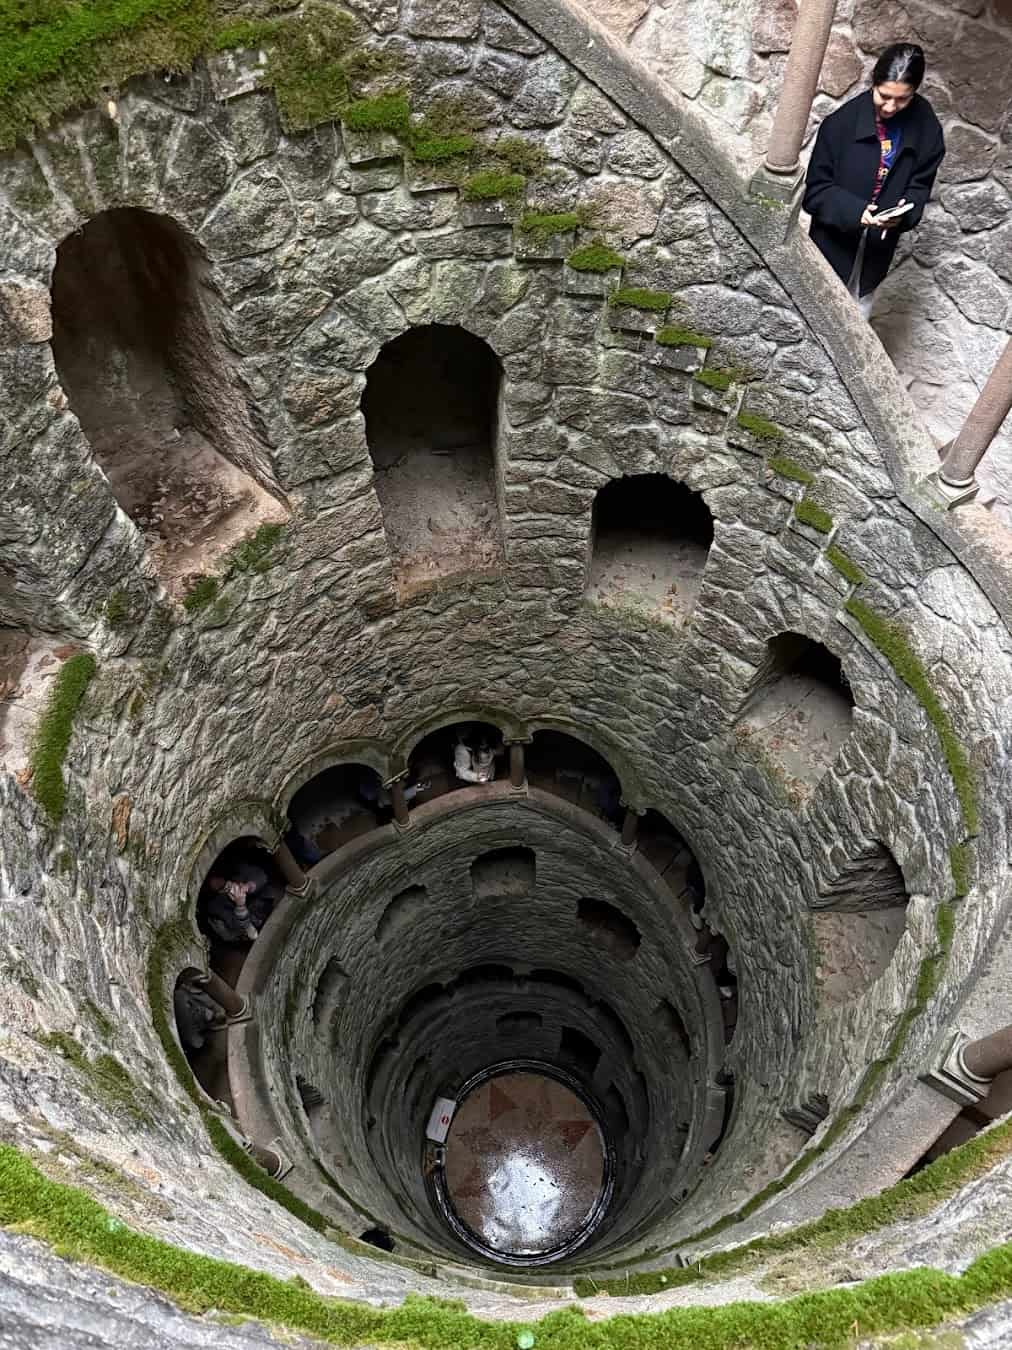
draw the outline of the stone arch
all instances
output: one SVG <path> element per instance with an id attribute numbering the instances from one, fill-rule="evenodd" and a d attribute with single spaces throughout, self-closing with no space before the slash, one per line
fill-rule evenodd
<path id="1" fill-rule="evenodd" d="M 279 526 L 288 516 L 286 502 L 272 472 L 269 449 L 256 431 L 221 332 L 225 323 L 202 248 L 173 218 L 128 205 L 99 212 L 59 243 L 52 281 L 52 349 L 59 380 L 119 505 L 144 534 L 149 553 L 167 590 L 181 599 L 192 589 L 194 578 L 211 571 L 227 553 L 264 526 Z"/>
<path id="2" fill-rule="evenodd" d="M 460 572 L 460 558 L 467 558 L 467 571 L 500 569 L 502 562 L 502 533 L 497 492 L 498 420 L 503 375 L 501 363 L 491 344 L 459 324 L 431 323 L 414 326 L 386 341 L 368 369 L 361 405 L 376 490 L 393 559 L 404 581 L 423 582 Z"/>
<path id="3" fill-rule="evenodd" d="M 632 770 L 626 762 L 623 754 L 613 746 L 609 739 L 601 735 L 597 730 L 587 731 L 585 727 L 562 719 L 538 716 L 528 722 L 528 731 L 531 739 L 527 749 L 528 773 L 530 777 L 530 765 L 534 758 L 532 751 L 534 739 L 540 731 L 567 737 L 574 741 L 579 742 L 602 760 L 618 781 L 622 803 L 639 808 L 640 799 Z"/>
<path id="4" fill-rule="evenodd" d="M 311 866 L 350 840 L 382 824 L 390 809 L 389 795 L 382 785 L 390 779 L 389 760 L 384 748 L 371 741 L 341 743 L 314 755 L 289 776 L 275 797 L 276 809 L 287 816 L 292 831 L 288 841 L 299 862 Z"/>
<path id="5" fill-rule="evenodd" d="M 216 822 L 205 834 L 193 853 L 187 869 L 187 898 L 189 909 L 194 906 L 205 876 L 215 860 L 230 843 L 237 839 L 245 837 L 258 839 L 267 851 L 273 851 L 286 826 L 283 818 L 278 817 L 269 803 L 257 799 L 233 804 L 219 815 Z"/>
<path id="6" fill-rule="evenodd" d="M 315 752 L 289 773 L 275 793 L 273 800 L 273 809 L 280 815 L 287 815 L 288 807 L 298 790 L 326 769 L 346 764 L 363 764 L 371 768 L 386 782 L 391 776 L 390 758 L 384 746 L 369 740 L 336 742 Z"/>
<path id="7" fill-rule="evenodd" d="M 403 734 L 396 742 L 390 754 L 391 774 L 403 773 L 408 767 L 411 756 L 425 738 L 441 730 L 463 723 L 486 723 L 496 728 L 505 741 L 526 739 L 526 725 L 512 713 L 498 706 L 475 703 L 468 703 L 455 706 L 452 710 L 438 713 Z"/>
<path id="8" fill-rule="evenodd" d="M 593 501 L 587 573 L 587 596 L 601 604 L 640 604 L 679 626 L 687 622 L 694 606 L 714 536 L 714 517 L 702 494 L 663 473 L 641 473 L 613 479 L 600 488 Z"/>

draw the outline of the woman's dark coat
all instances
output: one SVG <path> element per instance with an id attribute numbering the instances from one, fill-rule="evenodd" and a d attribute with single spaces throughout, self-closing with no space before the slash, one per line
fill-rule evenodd
<path id="1" fill-rule="evenodd" d="M 803 206 L 812 216 L 811 237 L 845 285 L 850 279 L 862 231 L 859 219 L 871 201 L 880 161 L 880 143 L 877 136 L 873 98 L 870 89 L 843 105 L 821 123 L 808 170 Z M 882 230 L 869 229 L 859 290 L 862 296 L 877 288 L 887 273 L 901 233 L 918 225 L 945 151 L 941 125 L 927 100 L 916 94 L 908 108 L 898 116 L 902 127 L 902 147 L 886 179 L 876 206 L 880 211 L 905 199 L 915 204 L 882 238 Z"/>

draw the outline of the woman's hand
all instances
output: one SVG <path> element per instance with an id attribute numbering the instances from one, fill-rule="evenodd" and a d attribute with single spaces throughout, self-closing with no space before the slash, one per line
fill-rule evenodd
<path id="1" fill-rule="evenodd" d="M 876 208 L 874 203 L 869 203 L 866 207 L 860 220 L 860 225 L 864 227 L 871 227 L 875 225 L 874 216 Z"/>

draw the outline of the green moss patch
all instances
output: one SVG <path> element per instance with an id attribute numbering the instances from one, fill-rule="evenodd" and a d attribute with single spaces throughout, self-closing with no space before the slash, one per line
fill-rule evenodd
<path id="1" fill-rule="evenodd" d="M 527 179 L 522 174 L 496 170 L 485 170 L 472 175 L 463 182 L 461 191 L 465 199 L 474 201 L 507 200 L 514 200 L 522 197 Z"/>
<path id="2" fill-rule="evenodd" d="M 258 529 L 241 541 L 226 555 L 224 573 L 226 580 L 238 574 L 263 574 L 275 563 L 275 552 L 285 532 L 285 527 L 280 524 L 263 524 Z"/>
<path id="3" fill-rule="evenodd" d="M 562 234 L 572 232 L 583 223 L 584 217 L 582 213 L 574 211 L 566 212 L 546 212 L 526 211 L 516 226 L 518 231 L 526 235 L 534 242 L 542 242 Z"/>
<path id="4" fill-rule="evenodd" d="M 342 110 L 341 119 L 345 126 L 354 131 L 366 133 L 386 133 L 402 138 L 407 138 L 410 125 L 410 107 L 407 95 L 401 91 L 353 101 Z"/>
<path id="5" fill-rule="evenodd" d="M 104 615 L 107 625 L 114 630 L 124 627 L 130 619 L 130 607 L 129 598 L 125 590 L 117 588 L 109 594 L 104 607 Z"/>
<path id="6" fill-rule="evenodd" d="M 217 597 L 220 584 L 218 578 L 208 575 L 203 575 L 196 578 L 183 597 L 182 602 L 184 608 L 187 612 L 194 613 L 199 611 L 212 603 Z"/>
<path id="7" fill-rule="evenodd" d="M 938 735 L 960 805 L 967 833 L 972 836 L 977 834 L 979 826 L 979 810 L 975 775 L 950 719 L 931 683 L 928 673 L 903 630 L 895 623 L 881 615 L 860 599 L 852 597 L 845 602 L 845 609 L 857 622 L 866 635 L 917 697 Z"/>
<path id="8" fill-rule="evenodd" d="M 154 1102 L 147 1092 L 136 1086 L 126 1068 L 113 1055 L 103 1054 L 90 1061 L 79 1042 L 69 1033 L 53 1032 L 39 1037 L 40 1044 L 58 1052 L 86 1079 L 93 1097 L 112 1111 L 126 1114 L 139 1123 L 151 1121 Z"/>
<path id="9" fill-rule="evenodd" d="M 781 477 L 807 486 L 815 481 L 815 475 L 807 469 L 786 456 L 778 455 L 770 458 L 767 462 L 767 466 Z"/>
<path id="10" fill-rule="evenodd" d="M 488 150 L 490 157 L 510 171 L 535 179 L 544 171 L 548 156 L 543 146 L 519 136 L 502 136 Z"/>
<path id="11" fill-rule="evenodd" d="M 737 416 L 736 421 L 739 428 L 759 440 L 769 442 L 780 442 L 783 438 L 783 431 L 777 425 L 758 415 L 750 412 L 742 411 Z"/>
<path id="12" fill-rule="evenodd" d="M 734 372 L 720 369 L 702 369 L 693 377 L 695 382 L 714 392 L 727 392 L 731 387 L 734 377 Z"/>
<path id="13" fill-rule="evenodd" d="M 861 1284 L 772 1303 L 736 1303 L 720 1307 L 674 1308 L 658 1314 L 625 1315 L 591 1323 L 576 1309 L 557 1310 L 535 1323 L 483 1322 L 468 1313 L 461 1302 L 409 1295 L 402 1306 L 387 1310 L 315 1294 L 302 1283 L 280 1279 L 173 1246 L 129 1228 L 81 1190 L 49 1180 L 20 1152 L 0 1146 L 0 1222 L 54 1245 L 66 1258 L 102 1268 L 117 1276 L 164 1293 L 190 1313 L 210 1311 L 258 1319 L 338 1345 L 412 1344 L 426 1350 L 514 1350 L 521 1330 L 530 1332 L 540 1350 L 724 1350 L 729 1346 L 761 1346 L 765 1350 L 830 1349 L 852 1345 L 854 1337 L 925 1328 L 1012 1294 L 1012 1244 L 998 1247 L 975 1260 L 960 1277 L 922 1268 L 884 1276 Z"/>
<path id="14" fill-rule="evenodd" d="M 862 584 L 866 579 L 866 575 L 859 565 L 855 562 L 834 543 L 827 548 L 825 555 L 827 559 L 834 568 L 852 584 L 856 586 Z"/>
<path id="15" fill-rule="evenodd" d="M 675 347 L 690 347 L 708 349 L 714 344 L 711 338 L 688 329 L 666 325 L 655 332 L 655 342 L 662 346 Z"/>
<path id="16" fill-rule="evenodd" d="M 794 505 L 794 515 L 801 522 L 823 534 L 829 534 L 832 530 L 834 522 L 831 514 L 806 497 Z"/>
<path id="17" fill-rule="evenodd" d="M 950 860 L 950 868 L 953 880 L 955 898 L 961 898 L 968 894 L 972 886 L 973 871 L 972 864 L 973 860 L 972 847 L 968 842 L 952 845 L 949 852 Z"/>
<path id="18" fill-rule="evenodd" d="M 589 273 L 604 273 L 621 268 L 624 264 L 624 258 L 613 249 L 599 241 L 576 249 L 566 257 L 567 265 L 575 271 Z"/>
<path id="19" fill-rule="evenodd" d="M 625 308 L 633 308 L 645 311 L 656 312 L 666 311 L 672 303 L 672 293 L 665 291 L 656 291 L 644 288 L 626 287 L 613 291 L 609 297 L 609 304 L 614 307 Z"/>
<path id="20" fill-rule="evenodd" d="M 34 796 L 54 824 L 62 820 L 66 799 L 66 786 L 63 776 L 63 764 L 70 742 L 75 717 L 86 690 L 97 669 L 95 658 L 89 653 L 78 653 L 63 663 L 56 677 L 46 706 L 40 717 L 30 755 L 31 787 Z"/>

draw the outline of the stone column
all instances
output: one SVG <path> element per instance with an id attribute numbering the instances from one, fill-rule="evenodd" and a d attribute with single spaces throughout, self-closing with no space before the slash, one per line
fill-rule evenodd
<path id="1" fill-rule="evenodd" d="M 836 8 L 836 0 L 801 0 L 785 71 L 785 75 L 763 168 L 753 183 L 753 189 L 790 200 L 800 176 L 799 156 L 829 39 Z"/>
<path id="2" fill-rule="evenodd" d="M 229 1021 L 248 1020 L 251 1015 L 251 1009 L 248 999 L 241 996 L 218 975 L 213 970 L 198 976 L 195 982 L 204 988 L 206 992 L 225 1012 Z"/>
<path id="3" fill-rule="evenodd" d="M 401 828 L 407 828 L 410 824 L 409 806 L 406 798 L 403 777 L 392 781 L 389 785 L 392 806 L 395 823 Z"/>
<path id="4" fill-rule="evenodd" d="M 972 1042 L 962 1047 L 961 1056 L 964 1065 L 971 1075 L 976 1079 L 992 1080 L 1001 1073 L 1012 1068 L 1012 1024 L 985 1037 Z"/>
<path id="5" fill-rule="evenodd" d="M 1012 338 L 1010 338 L 957 436 L 947 448 L 937 476 L 938 488 L 952 506 L 969 500 L 980 490 L 975 478 L 975 471 L 1012 407 Z"/>
<path id="6" fill-rule="evenodd" d="M 510 780 L 512 789 L 523 789 L 526 780 L 524 743 L 514 741 L 509 744 Z"/>
<path id="7" fill-rule="evenodd" d="M 282 838 L 275 847 L 274 852 L 279 867 L 284 877 L 287 891 L 298 896 L 305 895 L 309 889 L 311 882 L 296 861 L 286 843 Z"/>
<path id="8" fill-rule="evenodd" d="M 630 807 L 626 807 L 621 832 L 621 842 L 624 847 L 631 848 L 635 845 L 638 830 L 639 812 Z"/>

